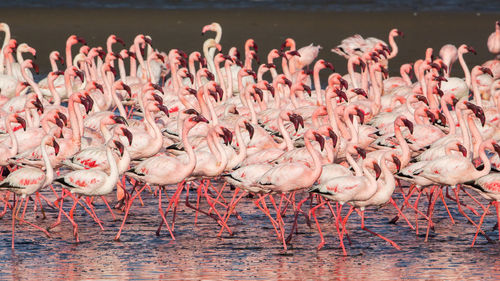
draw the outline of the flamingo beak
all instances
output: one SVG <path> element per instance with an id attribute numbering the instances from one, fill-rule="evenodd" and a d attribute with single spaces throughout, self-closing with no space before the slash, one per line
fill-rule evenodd
<path id="1" fill-rule="evenodd" d="M 153 93 L 152 95 L 153 99 L 159 103 L 159 104 L 163 104 L 163 98 L 157 94 Z"/>
<path id="2" fill-rule="evenodd" d="M 94 82 L 94 85 L 96 89 L 97 89 L 102 93 L 104 93 L 103 86 L 100 84 L 96 82 Z"/>
<path id="3" fill-rule="evenodd" d="M 364 61 L 360 60 L 360 64 L 362 71 L 365 71 L 366 67 L 366 63 Z"/>
<path id="4" fill-rule="evenodd" d="M 22 127 L 25 132 L 26 130 L 26 123 L 25 119 L 21 118 L 23 117 L 17 116 L 15 117 L 17 122 L 20 124 L 21 124 Z"/>
<path id="5" fill-rule="evenodd" d="M 114 116 L 110 118 L 114 121 L 115 121 L 116 124 L 123 124 L 127 126 L 128 126 L 128 124 L 127 120 L 123 117 L 118 115 L 114 115 Z"/>
<path id="6" fill-rule="evenodd" d="M 189 88 L 187 90 L 190 94 L 195 95 L 197 94 L 197 91 L 195 89 Z"/>
<path id="7" fill-rule="evenodd" d="M 424 104 L 428 105 L 428 100 L 425 96 L 419 95 L 414 96 L 416 97 L 416 99 L 420 101 L 426 103 Z"/>
<path id="8" fill-rule="evenodd" d="M 409 129 L 411 135 L 412 133 L 413 135 L 414 127 L 414 126 L 412 122 L 406 119 L 402 119 L 402 121 L 407 128 Z"/>
<path id="9" fill-rule="evenodd" d="M 356 113 L 357 115 L 360 119 L 360 123 L 363 124 L 364 122 L 364 113 L 361 109 L 357 108 L 356 109 Z"/>
<path id="10" fill-rule="evenodd" d="M 194 114 L 199 115 L 199 113 L 194 109 L 188 109 L 184 111 L 184 114 L 190 114 L 188 115 Z"/>
<path id="11" fill-rule="evenodd" d="M 500 156 L 500 145 L 499 145 L 496 143 L 494 143 L 493 146 L 498 155 Z"/>
<path id="12" fill-rule="evenodd" d="M 119 141 L 115 140 L 113 141 L 115 145 L 118 149 L 120 153 L 120 157 L 123 157 L 124 149 L 124 145 Z"/>
<path id="13" fill-rule="evenodd" d="M 64 64 L 65 62 L 63 57 L 59 55 L 57 59 L 58 60 L 62 63 L 61 64 L 65 65 Z"/>
<path id="14" fill-rule="evenodd" d="M 355 147 L 355 148 L 357 152 L 362 158 L 363 159 L 367 158 L 366 157 L 366 152 L 363 148 L 359 147 Z"/>
<path id="15" fill-rule="evenodd" d="M 67 119 L 66 115 L 62 114 L 64 113 L 58 112 L 57 113 L 58 117 L 62 120 L 65 126 L 67 125 Z"/>
<path id="16" fill-rule="evenodd" d="M 33 103 L 33 104 L 42 115 L 44 111 L 43 103 L 42 105 L 41 101 L 38 98 L 37 96 L 35 100 Z"/>
<path id="17" fill-rule="evenodd" d="M 323 151 L 325 143 L 325 139 L 319 134 L 315 132 L 313 134 L 316 140 L 320 145 L 321 151 Z"/>
<path id="18" fill-rule="evenodd" d="M 64 127 L 64 123 L 61 121 L 62 120 L 56 117 L 55 120 L 56 125 L 60 128 L 62 129 Z"/>
<path id="19" fill-rule="evenodd" d="M 158 104 L 157 106 L 160 111 L 164 112 L 167 116 L 168 117 L 170 117 L 168 108 L 164 105 L 162 104 Z"/>
<path id="20" fill-rule="evenodd" d="M 152 46 L 152 40 L 150 38 L 146 37 L 144 37 L 144 41 L 148 44 Z"/>
<path id="21" fill-rule="evenodd" d="M 310 97 L 311 97 L 312 93 L 311 92 L 311 88 L 308 86 L 304 84 L 302 84 L 303 89 L 307 92 Z"/>
<path id="22" fill-rule="evenodd" d="M 58 154 L 60 149 L 59 145 L 56 141 L 54 138 L 52 144 L 54 148 L 54 152 L 57 157 Z"/>
<path id="23" fill-rule="evenodd" d="M 288 79 L 287 78 L 283 78 L 284 83 L 290 88 L 292 86 L 292 82 Z"/>
<path id="24" fill-rule="evenodd" d="M 193 121 L 198 122 L 202 122 L 209 123 L 209 122 L 205 117 L 200 114 L 198 114 L 192 118 Z"/>
<path id="25" fill-rule="evenodd" d="M 438 117 L 441 122 L 442 125 L 445 126 L 446 126 L 447 122 L 446 116 L 443 113 L 439 112 L 438 113 Z"/>
<path id="26" fill-rule="evenodd" d="M 339 80 L 341 87 L 341 88 L 343 87 L 346 91 L 348 88 L 348 83 L 345 79 L 341 78 L 339 78 Z"/>
<path id="27" fill-rule="evenodd" d="M 131 52 L 129 51 L 128 53 L 129 57 L 136 58 L 136 53 L 135 52 Z"/>
<path id="28" fill-rule="evenodd" d="M 276 66 L 272 63 L 271 63 L 264 64 L 265 67 L 269 69 L 272 68 L 276 68 Z"/>
<path id="29" fill-rule="evenodd" d="M 255 92 L 259 97 L 262 102 L 263 100 L 263 91 L 261 89 L 257 88 L 253 89 L 255 90 Z"/>
<path id="30" fill-rule="evenodd" d="M 458 143 L 457 146 L 458 150 L 461 152 L 462 152 L 463 157 L 466 157 L 467 155 L 467 150 L 462 144 Z"/>
<path id="31" fill-rule="evenodd" d="M 39 66 L 37 64 L 33 63 L 32 62 L 32 66 L 36 74 L 39 74 Z"/>
<path id="32" fill-rule="evenodd" d="M 376 180 L 378 180 L 381 174 L 381 169 L 379 165 L 377 164 L 379 163 L 373 163 L 373 167 L 376 174 Z"/>
<path id="33" fill-rule="evenodd" d="M 121 45 L 125 47 L 125 43 L 124 43 L 123 39 L 122 39 L 118 37 L 115 38 L 116 42 L 120 43 Z"/>
<path id="34" fill-rule="evenodd" d="M 335 69 L 333 65 L 329 62 L 324 62 L 325 67 L 331 69 L 334 73 L 335 71 Z"/>
<path id="35" fill-rule="evenodd" d="M 483 73 L 488 74 L 492 77 L 494 77 L 494 76 L 490 68 L 485 67 L 481 67 L 480 69 Z"/>
<path id="36" fill-rule="evenodd" d="M 217 93 L 215 91 L 209 90 L 209 95 L 213 97 L 216 102 L 218 98 L 218 97 Z"/>
<path id="37" fill-rule="evenodd" d="M 187 71 L 186 76 L 187 77 L 190 79 L 192 85 L 194 82 L 194 78 L 193 73 L 192 75 L 189 71 L 188 73 Z"/>
<path id="38" fill-rule="evenodd" d="M 425 110 L 425 112 L 428 118 L 431 119 L 431 123 L 435 123 L 436 119 L 434 115 L 431 111 L 427 110 Z"/>
<path id="39" fill-rule="evenodd" d="M 79 76 L 79 78 L 83 83 L 84 81 L 84 73 L 82 71 L 76 70 L 75 73 L 78 78 Z"/>
<path id="40" fill-rule="evenodd" d="M 357 95 L 361 95 L 365 97 L 366 98 L 368 98 L 367 94 L 365 90 L 361 88 L 357 88 L 353 90 Z"/>
<path id="41" fill-rule="evenodd" d="M 275 91 L 274 87 L 270 84 L 266 84 L 266 87 L 269 92 L 270 92 L 273 97 L 275 96 Z"/>
<path id="42" fill-rule="evenodd" d="M 296 113 L 298 123 L 300 124 L 303 129 L 304 127 L 304 121 L 302 116 L 297 114 Z"/>
<path id="43" fill-rule="evenodd" d="M 392 154 L 392 159 L 395 165 L 396 165 L 397 171 L 398 172 L 400 171 L 401 167 L 401 162 L 399 158 L 397 156 L 393 155 Z"/>
<path id="44" fill-rule="evenodd" d="M 475 55 L 477 55 L 477 53 L 475 49 L 473 47 L 467 46 L 467 50 Z"/>
<path id="45" fill-rule="evenodd" d="M 216 92 L 217 92 L 219 96 L 219 100 L 222 100 L 224 92 L 222 88 L 218 85 L 215 86 Z"/>
<path id="46" fill-rule="evenodd" d="M 232 141 L 233 136 L 231 131 L 226 128 L 222 127 L 224 142 L 226 145 L 230 145 Z"/>
<path id="47" fill-rule="evenodd" d="M 333 146 L 334 149 L 336 147 L 338 140 L 338 136 L 334 133 L 332 129 L 328 129 L 329 136 L 332 140 Z"/>
<path id="48" fill-rule="evenodd" d="M 123 127 L 122 130 L 123 134 L 127 139 L 129 143 L 129 145 L 131 145 L 133 140 L 133 136 L 131 132 L 126 128 Z"/>
<path id="49" fill-rule="evenodd" d="M 78 42 L 84 45 L 88 45 L 87 44 L 86 40 L 82 37 L 78 37 L 77 35 L 76 39 Z"/>
<path id="50" fill-rule="evenodd" d="M 204 72 L 206 72 L 206 76 L 209 81 L 214 81 L 215 79 L 214 74 L 207 70 Z"/>
<path id="51" fill-rule="evenodd" d="M 130 98 L 132 96 L 131 89 L 130 87 L 122 82 L 122 88 L 126 91 Z"/>
<path id="52" fill-rule="evenodd" d="M 299 127 L 299 123 L 297 119 L 297 115 L 295 114 L 289 114 L 289 119 L 292 123 L 294 126 L 296 132 L 297 132 Z"/>
<path id="53" fill-rule="evenodd" d="M 335 92 L 340 99 L 341 102 L 342 98 L 345 102 L 348 102 L 348 100 L 347 96 L 345 92 L 339 89 L 335 89 Z"/>
<path id="54" fill-rule="evenodd" d="M 458 99 L 454 97 L 452 99 L 453 106 L 455 107 L 458 102 Z"/>
<path id="55" fill-rule="evenodd" d="M 251 140 L 253 138 L 254 132 L 254 128 L 250 123 L 246 122 L 245 123 L 245 127 L 249 134 Z"/>

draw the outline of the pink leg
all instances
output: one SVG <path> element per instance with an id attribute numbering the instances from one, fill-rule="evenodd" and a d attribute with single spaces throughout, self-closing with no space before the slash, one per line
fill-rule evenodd
<path id="1" fill-rule="evenodd" d="M 104 202 L 106 205 L 112 216 L 113 220 L 116 220 L 116 218 L 113 212 L 106 199 L 104 196 L 100 196 L 100 197 Z"/>
<path id="2" fill-rule="evenodd" d="M 377 233 L 376 233 L 365 227 L 364 222 L 364 210 L 362 210 L 361 213 L 361 228 L 366 231 L 372 234 L 373 235 L 378 237 L 384 240 L 389 243 L 394 247 L 399 250 L 401 250 L 401 249 L 396 243 L 389 239 Z"/>
<path id="3" fill-rule="evenodd" d="M 474 237 L 473 241 L 471 245 L 471 247 L 473 247 L 475 243 L 477 237 L 480 231 L 481 225 L 483 224 L 485 216 L 486 216 L 490 207 L 493 203 L 492 201 L 489 205 L 488 203 L 488 205 L 480 219 L 479 224 L 477 226 L 477 230 Z"/>
<path id="4" fill-rule="evenodd" d="M 389 200 L 391 204 L 395 207 L 398 212 L 398 214 L 402 216 L 405 220 L 412 230 L 414 230 L 415 229 L 411 223 L 409 221 L 406 216 L 402 213 L 401 209 L 399 209 L 396 203 L 392 198 L 391 196 L 390 200 Z"/>
<path id="5" fill-rule="evenodd" d="M 317 250 L 319 250 L 324 246 L 325 242 L 320 226 L 315 213 L 317 209 L 326 204 L 326 201 L 324 201 L 311 209 L 310 212 L 313 217 L 319 233 L 321 241 L 318 245 L 317 248 Z"/>
<path id="6" fill-rule="evenodd" d="M 131 197 L 127 203 L 127 204 L 124 217 L 123 218 L 122 223 L 119 230 L 114 239 L 116 241 L 118 241 L 120 237 L 127 218 L 131 207 L 133 202 L 138 195 L 144 190 L 146 186 L 145 185 L 132 197 Z M 135 187 L 134 188 L 135 190 Z"/>
<path id="7" fill-rule="evenodd" d="M 162 220 L 165 224 L 171 236 L 172 240 L 175 240 L 175 238 L 166 219 L 165 215 L 163 212 L 162 205 L 162 201 L 161 199 L 162 195 L 162 191 L 160 186 L 159 195 L 159 201 L 158 210 L 162 218 Z M 172 205 L 170 204 L 169 204 L 169 208 L 168 209 L 167 207 L 167 212 L 170 207 Z M 158 228 L 157 234 L 159 235 L 159 230 Z M 170 201 L 172 201 L 171 199 Z"/>

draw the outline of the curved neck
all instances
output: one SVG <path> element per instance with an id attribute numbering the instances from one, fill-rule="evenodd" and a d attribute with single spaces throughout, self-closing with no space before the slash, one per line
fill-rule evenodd
<path id="1" fill-rule="evenodd" d="M 459 49 L 458 54 L 458 59 L 461 66 L 463 70 L 465 77 L 465 81 L 468 87 L 471 88 L 471 76 L 470 71 L 463 57 L 464 52 Z"/>
<path id="2" fill-rule="evenodd" d="M 346 154 L 346 158 L 347 162 L 348 162 L 355 172 L 356 177 L 357 176 L 361 176 L 363 175 L 363 171 L 356 161 L 353 158 L 351 154 L 347 150 Z"/>
<path id="3" fill-rule="evenodd" d="M 451 115 L 451 114 L 448 108 L 448 105 L 443 97 L 440 101 L 441 107 L 441 108 L 447 120 L 447 122 L 449 126 L 449 130 L 448 135 L 452 136 L 456 134 L 456 125 L 455 121 Z"/>
<path id="4" fill-rule="evenodd" d="M 66 57 L 66 68 L 69 68 L 73 66 L 72 51 L 71 52 L 72 44 L 67 43 L 66 46 L 66 51 L 65 49 Z"/>
<path id="5" fill-rule="evenodd" d="M 406 167 L 411 159 L 411 152 L 408 144 L 402 134 L 400 126 L 395 124 L 394 127 L 396 139 L 398 140 L 399 144 L 401 147 L 402 152 L 401 163 L 401 167 Z M 386 162 L 382 160 L 383 164 Z"/>
<path id="6" fill-rule="evenodd" d="M 398 47 L 394 39 L 394 35 L 391 34 L 389 37 L 389 43 L 391 47 L 391 52 L 388 56 L 387 59 L 391 59 L 395 57 L 398 53 Z"/>
<path id="7" fill-rule="evenodd" d="M 17 138 L 12 129 L 9 118 L 6 118 L 5 121 L 5 126 L 8 133 L 10 137 L 11 141 L 11 146 L 9 149 L 10 156 L 14 156 L 17 154 L 18 150 L 18 145 Z"/>
<path id="8" fill-rule="evenodd" d="M 189 176 L 191 174 L 195 167 L 196 163 L 196 156 L 194 152 L 193 148 L 189 141 L 188 136 L 189 130 L 192 128 L 188 128 L 184 123 L 182 131 L 182 142 L 189 159 L 189 162 L 184 167 L 184 173 L 185 177 Z"/>
<path id="9" fill-rule="evenodd" d="M 81 138 L 79 126 L 79 122 L 75 111 L 77 110 L 75 107 L 73 98 L 70 97 L 69 101 L 68 102 L 68 109 L 70 121 L 72 132 L 72 140 L 78 144 L 78 145 L 81 144 Z"/>
<path id="10" fill-rule="evenodd" d="M 238 123 L 235 127 L 236 138 L 239 149 L 239 151 L 235 159 L 238 164 L 242 163 L 245 159 L 247 155 L 247 148 L 245 143 L 242 137 L 241 132 L 241 128 Z"/>
<path id="11" fill-rule="evenodd" d="M 313 147 L 308 137 L 305 136 L 304 139 L 306 148 L 308 151 L 313 160 L 313 167 L 311 167 L 312 171 L 312 173 L 310 173 L 306 176 L 310 177 L 311 182 L 309 182 L 309 185 L 313 185 L 315 181 L 319 178 L 322 172 L 321 158 L 320 158 L 319 154 Z"/>
<path id="12" fill-rule="evenodd" d="M 349 59 L 348 62 L 347 67 L 349 76 L 350 76 L 353 87 L 354 88 L 359 88 L 359 85 L 356 79 L 355 74 L 354 67 L 354 63 L 353 59 Z"/>
<path id="13" fill-rule="evenodd" d="M 322 92 L 319 73 L 322 68 L 318 65 L 319 66 L 315 66 L 313 73 L 313 78 L 316 95 L 316 101 L 317 105 L 319 105 L 323 104 L 322 97 L 323 93 Z"/>
<path id="14" fill-rule="evenodd" d="M 465 121 L 464 118 L 462 110 L 460 108 L 456 108 L 456 113 L 462 135 L 462 142 L 464 146 L 467 150 L 467 157 L 472 157 L 472 150 L 471 141 L 468 129 Z"/>
<path id="15" fill-rule="evenodd" d="M 43 140 L 40 146 L 43 160 L 45 168 L 45 178 L 42 187 L 52 183 L 54 177 L 54 173 L 53 168 L 50 161 L 46 148 L 45 142 Z"/>
<path id="16" fill-rule="evenodd" d="M 278 120 L 278 126 L 281 133 L 283 137 L 284 141 L 284 143 L 286 144 L 286 148 L 289 152 L 290 151 L 294 148 L 293 143 L 288 132 L 285 127 L 284 124 L 283 118 L 280 116 Z"/>
<path id="17" fill-rule="evenodd" d="M 54 84 L 54 80 L 56 80 L 49 77 L 48 80 L 48 85 L 49 91 L 50 91 L 53 98 L 53 105 L 56 106 L 60 106 L 61 102 L 61 99 L 59 94 L 55 89 Z"/>
<path id="18" fill-rule="evenodd" d="M 117 86 L 115 83 L 112 88 L 111 95 L 112 98 L 114 102 L 117 107 L 121 117 L 127 118 L 127 115 L 121 100 L 118 97 L 116 93 L 117 87 Z"/>

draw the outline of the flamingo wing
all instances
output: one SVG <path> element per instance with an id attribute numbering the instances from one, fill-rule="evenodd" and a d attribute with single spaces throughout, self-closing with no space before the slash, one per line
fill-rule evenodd
<path id="1" fill-rule="evenodd" d="M 41 185 L 45 179 L 45 174 L 42 170 L 35 168 L 29 167 L 25 167 L 27 168 L 22 168 L 12 172 L 4 180 L 0 182 L 0 188 L 15 189 L 24 189 L 28 188 L 37 187 Z"/>
<path id="2" fill-rule="evenodd" d="M 54 180 L 68 187 L 71 191 L 78 192 L 87 192 L 98 188 L 103 185 L 107 177 L 110 177 L 106 173 L 100 170 L 94 169 L 87 170 L 81 170 L 73 171 L 63 176 L 57 178 Z"/>

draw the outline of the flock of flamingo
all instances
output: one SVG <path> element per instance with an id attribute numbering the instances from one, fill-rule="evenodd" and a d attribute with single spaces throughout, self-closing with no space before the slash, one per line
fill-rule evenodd
<path id="1" fill-rule="evenodd" d="M 491 240 L 481 227 L 493 204 L 500 221 L 500 120 L 500 22 L 495 22 L 496 31 L 488 38 L 488 49 L 497 57 L 469 70 L 463 55 L 476 52 L 471 46 L 444 45 L 436 57 L 430 47 L 423 58 L 400 67 L 401 77 L 388 77 L 388 62 L 399 53 L 395 38 L 404 34 L 395 28 L 389 32 L 389 45 L 382 40 L 355 35 L 345 39 L 331 51 L 347 58 L 348 75 L 336 73 L 332 64 L 317 57 L 321 47 L 311 45 L 298 49 L 290 37 L 279 48 L 269 51 L 266 63 L 259 64 L 257 43 L 247 39 L 243 55 L 233 46 L 223 54 L 220 43 L 223 28 L 217 23 L 204 26 L 201 33 L 215 32 L 216 36 L 204 41 L 202 53 L 195 51 L 188 55 L 175 48 L 166 53 L 153 49 L 150 37 L 139 34 L 129 49 L 113 50 L 114 43 L 126 44 L 114 34 L 108 37 L 105 48 L 87 46 L 84 39 L 72 34 L 66 41 L 65 58 L 57 50 L 50 53 L 52 72 L 36 83 L 31 71 L 39 69 L 32 60 L 22 58 L 26 51 L 36 57 L 36 49 L 11 39 L 9 25 L 1 23 L 0 28 L 5 34 L 0 61 L 0 148 L 2 217 L 11 210 L 13 249 L 16 224 L 25 224 L 51 237 L 51 230 L 66 220 L 72 225 L 75 241 L 79 241 L 75 210 L 84 210 L 101 229 L 104 223 L 96 214 L 97 197 L 102 200 L 113 219 L 117 219 L 116 211 L 122 213 L 122 223 L 114 239 L 120 239 L 130 213 L 141 206 L 145 188 L 158 199 L 159 224 L 157 236 L 164 226 L 173 240 L 177 210 L 181 205 L 195 210 L 195 223 L 200 213 L 215 221 L 219 236 L 232 233 L 230 218 L 242 220 L 237 203 L 249 199 L 269 219 L 278 240 L 285 250 L 297 231 L 299 219 L 316 225 L 320 239 L 319 250 L 325 243 L 317 211 L 331 213 L 341 249 L 347 255 L 344 238 L 351 242 L 346 222 L 354 211 L 361 217 L 361 228 L 400 249 L 398 244 L 365 226 L 365 209 L 386 204 L 394 207 L 393 223 L 400 219 L 418 234 L 419 222 L 426 221 L 426 239 L 434 227 L 433 212 L 439 200 L 446 209 L 452 224 L 456 223 L 448 206 L 452 203 L 476 230 L 472 246 L 479 234 Z M 58 212 L 57 219 L 46 228 L 30 222 L 25 215 L 30 201 L 35 214 L 49 207 Z M 466 77 L 450 77 L 450 69 L 457 58 Z M 327 81 L 321 82 L 319 72 L 324 69 L 332 71 Z M 284 217 L 293 212 L 293 223 L 287 232 Z M 72 56 L 72 45 L 82 44 L 77 55 Z M 116 189 L 116 205 L 107 203 Z M 481 202 L 477 194 L 489 201 L 487 205 Z M 275 62 L 281 63 L 280 74 Z"/>

